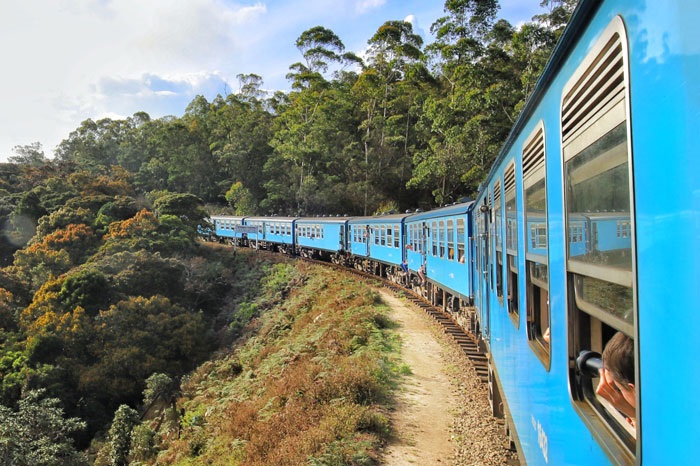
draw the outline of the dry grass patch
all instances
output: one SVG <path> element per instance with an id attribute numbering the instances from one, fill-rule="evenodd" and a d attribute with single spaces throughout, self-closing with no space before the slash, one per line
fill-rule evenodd
<path id="1" fill-rule="evenodd" d="M 261 282 L 268 292 L 256 306 L 265 310 L 257 322 L 257 333 L 220 360 L 203 365 L 183 387 L 184 395 L 180 403 L 184 411 L 181 436 L 160 453 L 158 463 L 189 465 L 369 465 L 378 463 L 379 450 L 389 435 L 389 424 L 385 413 L 391 401 L 391 388 L 400 371 L 398 338 L 391 328 L 393 324 L 386 316 L 387 309 L 379 303 L 379 297 L 365 285 L 326 269 L 302 263 L 285 263 L 274 266 Z"/>

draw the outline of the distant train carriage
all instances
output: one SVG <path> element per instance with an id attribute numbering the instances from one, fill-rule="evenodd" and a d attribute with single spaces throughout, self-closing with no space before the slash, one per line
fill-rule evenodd
<path id="1" fill-rule="evenodd" d="M 694 423 L 700 414 L 694 391 L 699 378 L 693 348 L 700 339 L 700 316 L 693 308 L 700 271 L 695 251 L 700 234 L 696 193 L 700 192 L 700 178 L 692 169 L 700 119 L 700 82 L 700 10 L 696 1 L 642 2 L 631 0 L 582 0 L 536 87 L 476 199 L 472 220 L 475 233 L 476 303 L 481 337 L 490 355 L 490 386 L 494 412 L 505 417 L 524 464 L 694 464 L 700 434 Z M 612 336 L 620 331 L 634 341 L 634 379 L 631 383 L 631 413 L 623 413 L 596 392 L 602 351 Z"/>
<path id="2" fill-rule="evenodd" d="M 391 214 L 371 217 L 353 217 L 348 223 L 348 247 L 355 259 L 354 267 L 360 269 L 390 278 L 395 281 L 401 282 L 405 274 L 402 265 L 405 257 L 403 249 L 404 239 L 404 221 L 408 214 Z"/>
<path id="3" fill-rule="evenodd" d="M 473 295 L 472 282 L 470 278 L 471 254 L 468 242 L 471 226 L 467 216 L 473 202 L 466 202 L 412 215 L 405 220 L 406 228 L 406 256 L 409 269 L 413 272 L 420 272 L 421 278 L 427 281 L 427 294 L 440 293 L 433 301 L 440 302 L 445 300 L 450 308 L 459 307 L 459 303 L 469 303 Z"/>
<path id="4" fill-rule="evenodd" d="M 227 240 L 231 242 L 240 242 L 245 236 L 239 227 L 243 225 L 245 217 L 243 216 L 228 216 L 222 215 L 220 216 L 211 216 L 210 220 L 214 228 L 214 234 L 221 240 Z"/>
<path id="5" fill-rule="evenodd" d="M 297 220 L 296 224 L 297 244 L 297 253 L 302 256 L 307 257 L 316 257 L 328 259 L 344 251 L 346 247 L 347 229 L 348 217 L 305 217 Z"/>
<path id="6" fill-rule="evenodd" d="M 249 245 L 257 249 L 262 249 L 287 253 L 292 253 L 294 249 L 294 223 L 297 218 L 291 217 L 246 217 L 244 222 L 247 227 L 254 227 L 256 228 L 246 230 L 246 235 Z"/>

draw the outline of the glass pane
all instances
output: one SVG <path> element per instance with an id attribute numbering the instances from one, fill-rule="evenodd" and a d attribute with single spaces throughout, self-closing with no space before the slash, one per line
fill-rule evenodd
<path id="1" fill-rule="evenodd" d="M 569 257 L 579 261 L 631 270 L 632 264 L 630 226 L 630 204 L 629 168 L 626 141 L 627 137 L 625 124 L 621 124 L 566 163 L 566 172 L 568 189 L 567 198 L 568 223 L 570 236 Z"/>
<path id="2" fill-rule="evenodd" d="M 458 255 L 457 258 L 460 263 L 465 263 L 465 224 L 464 219 L 457 219 L 457 251 Z"/>
<path id="3" fill-rule="evenodd" d="M 631 325 L 634 323 L 633 298 L 632 288 L 627 287 L 594 278 L 588 277 L 581 275 L 575 275 L 575 281 L 576 297 L 579 307 L 589 313 L 595 312 L 589 307 L 592 305 L 610 314 L 624 322 Z"/>
<path id="4" fill-rule="evenodd" d="M 546 199 L 546 187 L 545 180 L 543 177 L 525 190 L 526 224 L 527 225 L 526 232 L 528 240 L 525 246 L 528 253 L 537 254 L 547 256 Z"/>
<path id="5" fill-rule="evenodd" d="M 517 249 L 517 226 L 516 199 L 514 195 L 510 198 L 506 200 L 506 247 L 513 250 Z"/>

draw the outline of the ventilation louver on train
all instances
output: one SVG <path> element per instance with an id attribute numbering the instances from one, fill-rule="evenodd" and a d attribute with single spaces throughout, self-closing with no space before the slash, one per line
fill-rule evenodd
<path id="1" fill-rule="evenodd" d="M 563 146 L 585 132 L 590 124 L 622 102 L 625 97 L 624 56 L 619 33 L 615 33 L 603 47 L 593 61 L 578 78 L 565 95 L 563 100 L 562 117 L 562 130 Z"/>

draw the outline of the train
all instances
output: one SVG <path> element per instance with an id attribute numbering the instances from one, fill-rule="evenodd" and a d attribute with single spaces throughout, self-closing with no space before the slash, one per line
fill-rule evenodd
<path id="1" fill-rule="evenodd" d="M 213 236 L 221 240 L 327 260 L 382 276 L 417 291 L 477 336 L 489 363 L 489 392 L 494 415 L 502 417 L 523 465 L 686 464 L 698 463 L 700 405 L 693 394 L 700 381 L 693 351 L 700 340 L 700 312 L 694 309 L 699 290 L 700 178 L 692 160 L 699 152 L 695 136 L 700 134 L 700 5 L 696 0 L 643 1 L 639 0 L 581 0 L 489 173 L 472 200 L 430 210 L 368 217 L 251 217 L 212 216 Z M 605 344 L 620 331 L 633 341 L 634 375 L 634 423 L 597 393 Z"/>

